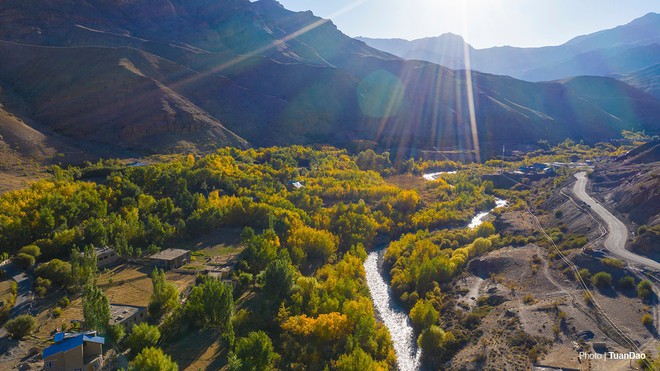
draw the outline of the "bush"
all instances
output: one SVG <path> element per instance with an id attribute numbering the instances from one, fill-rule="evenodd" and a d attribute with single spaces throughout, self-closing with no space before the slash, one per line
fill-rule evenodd
<path id="1" fill-rule="evenodd" d="M 646 233 L 648 231 L 648 227 L 645 225 L 643 225 L 638 228 L 638 235 L 642 235 Z"/>
<path id="2" fill-rule="evenodd" d="M 33 316 L 29 315 L 21 315 L 7 322 L 5 326 L 6 329 L 11 336 L 16 339 L 20 339 L 28 335 L 35 329 L 36 325 L 36 320 Z"/>
<path id="3" fill-rule="evenodd" d="M 629 276 L 623 276 L 618 282 L 618 286 L 623 289 L 631 289 L 636 286 L 635 285 L 635 280 L 633 277 Z"/>
<path id="4" fill-rule="evenodd" d="M 579 277 L 583 279 L 582 280 L 586 281 L 591 279 L 591 275 L 590 271 L 586 268 L 582 268 L 584 269 L 580 269 L 578 272 Z"/>
<path id="5" fill-rule="evenodd" d="M 653 287 L 652 283 L 648 280 L 642 280 L 637 286 L 637 294 L 640 299 L 644 300 L 648 300 L 652 297 L 653 291 Z"/>
<path id="6" fill-rule="evenodd" d="M 56 318 L 60 317 L 62 313 L 62 308 L 58 307 L 55 307 L 53 311 L 53 316 Z"/>
<path id="7" fill-rule="evenodd" d="M 24 253 L 18 253 L 14 258 L 14 262 L 15 260 L 16 264 L 25 269 L 27 269 L 31 267 L 35 264 L 35 260 L 34 256 Z"/>
<path id="8" fill-rule="evenodd" d="M 625 266 L 625 262 L 622 261 L 618 259 L 612 258 L 604 258 L 600 260 L 602 261 L 601 262 L 607 266 L 614 268 L 621 269 Z"/>
<path id="9" fill-rule="evenodd" d="M 67 307 L 70 303 L 70 299 L 69 301 L 68 297 L 62 297 L 58 302 L 59 306 L 63 308 Z"/>
<path id="10" fill-rule="evenodd" d="M 611 286 L 612 278 L 612 277 L 609 273 L 603 272 L 597 272 L 591 279 L 592 284 L 597 287 L 604 288 Z"/>
<path id="11" fill-rule="evenodd" d="M 523 297 L 523 303 L 529 305 L 534 303 L 535 301 L 534 295 L 528 294 Z"/>
<path id="12" fill-rule="evenodd" d="M 561 210 L 557 210 L 554 215 L 555 215 L 556 220 L 557 219 L 561 219 L 563 216 L 563 212 Z"/>
<path id="13" fill-rule="evenodd" d="M 646 313 L 642 318 L 642 323 L 643 325 L 648 327 L 652 326 L 653 322 L 653 319 L 650 314 Z"/>

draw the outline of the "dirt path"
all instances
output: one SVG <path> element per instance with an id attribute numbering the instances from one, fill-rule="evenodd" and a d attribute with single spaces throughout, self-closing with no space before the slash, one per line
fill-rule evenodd
<path id="1" fill-rule="evenodd" d="M 622 259 L 630 263 L 639 264 L 655 271 L 660 271 L 660 263 L 655 261 L 631 252 L 625 249 L 625 246 L 628 235 L 628 230 L 624 223 L 617 218 L 604 207 L 586 193 L 586 187 L 587 179 L 585 171 L 575 174 L 577 181 L 573 187 L 573 191 L 576 196 L 591 207 L 591 208 L 599 217 L 605 221 L 609 232 L 604 242 L 605 248 Z"/>

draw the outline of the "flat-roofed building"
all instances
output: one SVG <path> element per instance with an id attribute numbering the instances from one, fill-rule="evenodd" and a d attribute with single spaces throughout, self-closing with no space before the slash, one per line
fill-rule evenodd
<path id="1" fill-rule="evenodd" d="M 134 325 L 138 324 L 146 320 L 147 316 L 147 307 L 118 304 L 110 304 L 110 318 L 109 325 L 122 324 L 127 331 L 130 331 Z"/>
<path id="2" fill-rule="evenodd" d="M 122 259 L 118 256 L 115 250 L 112 249 L 107 246 L 103 247 L 95 247 L 95 251 L 97 258 L 97 266 L 99 269 L 116 264 Z"/>
<path id="3" fill-rule="evenodd" d="M 155 266 L 164 269 L 173 269 L 178 268 L 184 265 L 190 261 L 190 251 L 181 249 L 174 249 L 170 248 L 162 251 L 149 257 L 149 261 Z"/>

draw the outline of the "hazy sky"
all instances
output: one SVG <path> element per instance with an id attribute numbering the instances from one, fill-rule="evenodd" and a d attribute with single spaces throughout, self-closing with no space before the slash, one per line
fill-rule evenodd
<path id="1" fill-rule="evenodd" d="M 312 10 L 315 15 L 332 19 L 341 31 L 352 37 L 357 36 L 412 39 L 438 35 L 449 32 L 461 35 L 473 46 L 479 48 L 504 45 L 521 46 L 541 46 L 561 44 L 576 36 L 590 33 L 624 24 L 649 12 L 660 13 L 660 0 L 279 0 L 282 5 L 291 10 Z"/>

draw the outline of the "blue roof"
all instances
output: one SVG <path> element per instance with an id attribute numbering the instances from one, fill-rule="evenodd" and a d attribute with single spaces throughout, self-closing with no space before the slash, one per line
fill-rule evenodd
<path id="1" fill-rule="evenodd" d="M 68 351 L 77 347 L 81 346 L 83 343 L 83 334 L 70 338 L 46 348 L 43 351 L 42 358 L 46 358 L 59 353 Z"/>
<path id="2" fill-rule="evenodd" d="M 65 337 L 65 333 L 63 332 L 59 332 L 54 335 L 54 342 L 57 343 L 63 341 Z"/>
<path id="3" fill-rule="evenodd" d="M 104 337 L 96 336 L 92 336 L 87 334 L 81 333 L 77 335 L 65 339 L 64 333 L 57 333 L 55 336 L 55 342 L 59 341 L 56 339 L 64 339 L 59 342 L 43 350 L 42 358 L 46 358 L 59 353 L 68 351 L 77 347 L 83 345 L 83 342 L 90 342 L 102 344 L 105 344 L 105 340 Z"/>

